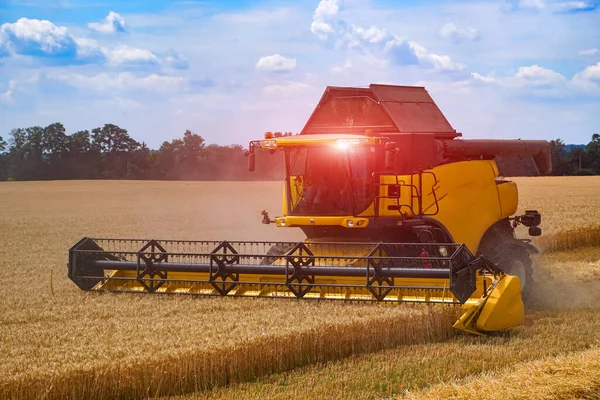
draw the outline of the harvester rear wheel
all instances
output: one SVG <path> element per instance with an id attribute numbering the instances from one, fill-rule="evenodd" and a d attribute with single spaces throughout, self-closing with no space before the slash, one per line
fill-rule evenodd
<path id="1" fill-rule="evenodd" d="M 525 301 L 531 293 L 533 285 L 533 274 L 532 263 L 529 251 L 521 246 L 514 245 L 506 248 L 503 256 L 499 261 L 498 266 L 508 274 L 518 277 L 521 283 L 522 297 Z"/>

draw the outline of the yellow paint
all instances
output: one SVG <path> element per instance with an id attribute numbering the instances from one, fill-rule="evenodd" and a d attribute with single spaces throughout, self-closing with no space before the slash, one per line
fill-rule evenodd
<path id="1" fill-rule="evenodd" d="M 524 320 L 524 306 L 522 300 L 520 283 L 518 277 L 507 275 L 502 275 L 495 283 L 490 293 L 483 297 L 474 305 L 465 305 L 466 312 L 456 321 L 453 327 L 466 332 L 479 335 L 489 332 L 508 329 L 523 324 Z"/>
<path id="2" fill-rule="evenodd" d="M 418 174 L 405 176 L 385 175 L 381 176 L 380 196 L 387 196 L 389 185 L 399 185 L 400 196 L 396 198 L 382 198 L 379 202 L 379 216 L 389 218 L 409 218 L 422 212 L 429 218 L 439 221 L 448 230 L 455 243 L 464 243 L 472 253 L 476 253 L 481 239 L 488 228 L 496 222 L 516 213 L 518 198 L 517 186 L 512 182 L 497 183 L 498 171 L 495 162 L 490 160 L 476 160 L 444 164 L 423 172 L 421 183 Z M 306 225 L 343 225 L 345 221 L 353 216 L 332 217 L 320 216 L 298 217 L 287 216 L 285 227 L 295 227 Z M 375 201 L 367 209 L 358 215 L 362 218 L 369 219 L 375 217 Z M 419 207 L 419 193 L 422 193 L 422 211 Z M 284 195 L 284 212 L 288 209 Z M 389 209 L 400 206 L 400 210 Z"/>
<path id="3" fill-rule="evenodd" d="M 275 218 L 276 225 L 282 227 L 296 227 L 312 225 L 313 226 L 334 226 L 339 225 L 350 229 L 361 228 L 366 228 L 369 223 L 369 219 L 365 218 L 349 216 L 287 216 L 285 217 L 279 217 Z M 353 225 L 349 226 L 348 221 L 353 221 Z"/>
<path id="4" fill-rule="evenodd" d="M 252 142 L 258 144 L 261 148 L 274 149 L 313 146 L 334 146 L 341 141 L 345 141 L 351 145 L 363 145 L 379 143 L 387 138 L 373 137 L 360 135 L 346 134 L 312 134 L 310 135 L 302 135 L 273 138 Z"/>

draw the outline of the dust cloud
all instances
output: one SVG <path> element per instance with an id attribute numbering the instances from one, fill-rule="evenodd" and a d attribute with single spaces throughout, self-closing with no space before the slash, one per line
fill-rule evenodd
<path id="1" fill-rule="evenodd" d="M 596 308 L 600 309 L 600 281 L 596 280 L 582 281 L 569 276 L 568 274 L 554 274 L 549 266 L 539 262 L 534 267 L 534 275 L 533 273 L 534 286 L 531 294 L 526 302 L 526 306 L 530 311 L 553 310 L 567 310 L 587 308 Z M 564 268 L 569 268 L 568 264 L 564 264 Z"/>

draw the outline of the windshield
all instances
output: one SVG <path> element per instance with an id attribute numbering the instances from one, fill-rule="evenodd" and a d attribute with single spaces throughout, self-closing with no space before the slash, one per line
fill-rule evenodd
<path id="1" fill-rule="evenodd" d="M 374 146 L 355 146 L 343 149 L 329 146 L 325 147 L 305 147 L 286 150 L 286 163 L 288 174 L 288 193 L 289 215 L 358 215 L 372 203 L 375 189 L 371 178 L 374 167 L 375 151 Z"/>

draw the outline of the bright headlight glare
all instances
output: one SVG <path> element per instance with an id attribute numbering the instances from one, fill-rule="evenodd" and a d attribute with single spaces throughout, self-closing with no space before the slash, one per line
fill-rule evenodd
<path id="1" fill-rule="evenodd" d="M 439 248 L 439 252 L 442 257 L 447 257 L 448 255 L 448 249 L 444 246 L 440 246 Z"/>
<path id="2" fill-rule="evenodd" d="M 279 224 L 281 227 L 285 227 L 286 224 L 285 219 L 281 219 L 279 220 Z"/>
<path id="3" fill-rule="evenodd" d="M 351 147 L 349 146 L 354 146 L 364 144 L 369 142 L 371 140 L 368 138 L 350 138 L 346 139 L 340 139 L 336 140 L 336 144 L 335 145 L 337 148 L 344 149 Z"/>
<path id="4" fill-rule="evenodd" d="M 348 220 L 347 222 L 347 226 L 351 228 L 354 227 L 354 220 Z"/>
<path id="5" fill-rule="evenodd" d="M 277 148 L 277 141 L 275 140 L 261 140 L 260 143 L 260 145 L 262 148 L 273 149 Z"/>

